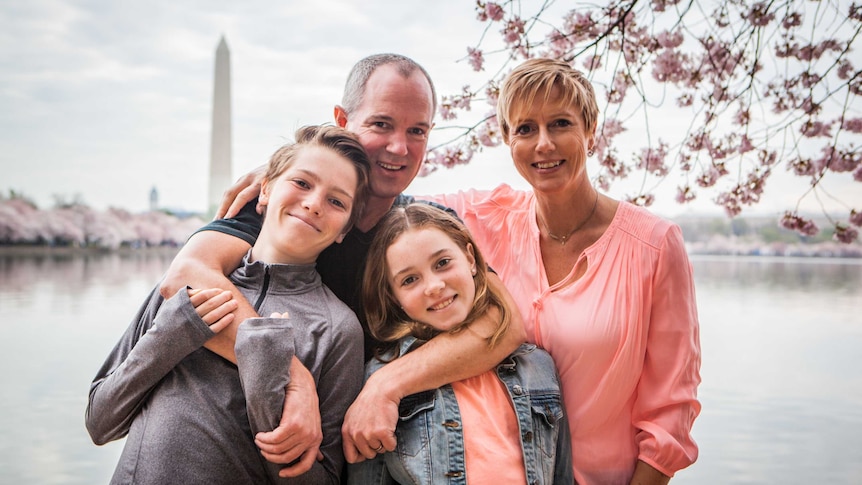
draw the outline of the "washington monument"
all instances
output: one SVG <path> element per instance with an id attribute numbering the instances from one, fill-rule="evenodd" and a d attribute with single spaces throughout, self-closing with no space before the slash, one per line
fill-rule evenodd
<path id="1" fill-rule="evenodd" d="M 208 210 L 210 215 L 214 214 L 218 206 L 223 193 L 233 180 L 232 172 L 231 111 L 230 76 L 230 53 L 224 37 L 222 35 L 216 51 L 213 98 L 209 183 L 208 198 Z"/>

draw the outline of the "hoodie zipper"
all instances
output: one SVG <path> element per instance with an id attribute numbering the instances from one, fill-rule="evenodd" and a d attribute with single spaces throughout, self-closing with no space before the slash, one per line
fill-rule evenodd
<path id="1" fill-rule="evenodd" d="M 259 314 L 260 308 L 266 296 L 268 289 L 270 278 L 269 266 L 265 266 L 264 271 L 264 278 L 262 286 L 261 292 L 254 306 L 255 312 Z"/>

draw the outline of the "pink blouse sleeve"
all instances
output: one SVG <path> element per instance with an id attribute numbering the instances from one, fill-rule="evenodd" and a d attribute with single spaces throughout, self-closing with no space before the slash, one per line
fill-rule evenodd
<path id="1" fill-rule="evenodd" d="M 652 285 L 652 301 L 644 365 L 632 414 L 633 424 L 638 430 L 636 437 L 640 459 L 668 476 L 693 463 L 698 456 L 698 448 L 691 435 L 691 427 L 701 408 L 697 395 L 697 387 L 701 380 L 699 372 L 701 359 L 698 321 L 692 271 L 685 249 L 679 226 L 659 224 L 665 231 Z"/>

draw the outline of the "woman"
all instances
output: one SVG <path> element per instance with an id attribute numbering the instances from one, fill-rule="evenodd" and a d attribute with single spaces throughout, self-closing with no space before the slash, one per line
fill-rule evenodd
<path id="1" fill-rule="evenodd" d="M 128 437 L 111 483 L 163 484 L 168 483 L 250 484 L 265 483 L 339 483 L 344 461 L 340 429 L 343 416 L 362 386 L 362 331 L 355 314 L 323 284 L 314 264 L 320 252 L 334 242 L 340 242 L 361 212 L 366 199 L 369 161 L 355 135 L 334 126 L 310 126 L 297 130 L 296 143 L 282 147 L 271 158 L 263 184 L 260 202 L 267 208 L 260 235 L 231 279 L 245 298 L 255 303 L 256 312 L 274 317 L 247 319 L 237 328 L 235 366 L 202 346 L 232 321 L 236 303 L 229 292 L 211 288 L 203 291 L 180 289 L 174 297 L 164 300 L 154 290 L 93 380 L 86 415 L 86 426 L 96 445 Z M 312 374 L 317 385 L 322 426 L 321 458 L 301 477 L 287 478 L 280 467 L 263 459 L 254 439 L 256 433 L 271 431 L 278 425 L 284 403 L 290 363 L 295 355 Z"/>
<path id="2" fill-rule="evenodd" d="M 499 125 L 517 170 L 532 187 L 532 192 L 516 191 L 504 185 L 490 192 L 472 191 L 433 198 L 456 211 L 469 228 L 492 268 L 499 274 L 521 309 L 529 340 L 550 352 L 560 375 L 571 432 L 575 480 L 583 484 L 666 483 L 675 472 L 695 462 L 698 450 L 689 432 L 701 406 L 696 397 L 700 363 L 699 332 L 692 275 L 679 227 L 639 208 L 598 193 L 589 180 L 585 163 L 595 144 L 598 109 L 593 89 L 583 75 L 563 61 L 533 58 L 513 70 L 502 85 L 497 110 Z"/>
<path id="3" fill-rule="evenodd" d="M 459 483 L 552 484 L 573 484 L 569 430 L 561 402 L 559 382 L 550 355 L 526 343 L 492 370 L 430 391 L 407 396 L 400 404 L 400 419 L 395 430 L 397 449 L 348 467 L 350 485 L 396 483 L 407 485 L 426 485 Z M 488 270 L 465 225 L 443 210 L 420 202 L 391 210 L 384 218 L 369 250 L 363 281 L 363 300 L 369 329 L 376 340 L 390 344 L 384 355 L 370 361 L 366 369 L 369 376 L 393 359 L 400 357 L 441 332 L 476 331 L 471 324 L 491 307 L 499 309 L 503 318 L 487 341 L 494 348 L 509 324 L 511 313 L 500 294 L 487 282 Z"/>

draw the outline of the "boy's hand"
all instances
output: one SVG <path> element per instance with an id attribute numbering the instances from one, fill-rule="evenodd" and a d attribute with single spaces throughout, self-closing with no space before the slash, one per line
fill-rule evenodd
<path id="1" fill-rule="evenodd" d="M 237 303 L 233 298 L 231 292 L 215 288 L 209 289 L 189 289 L 188 293 L 192 304 L 195 308 L 196 312 L 214 333 L 218 333 L 228 326 L 235 318 L 234 312 L 237 308 Z"/>

